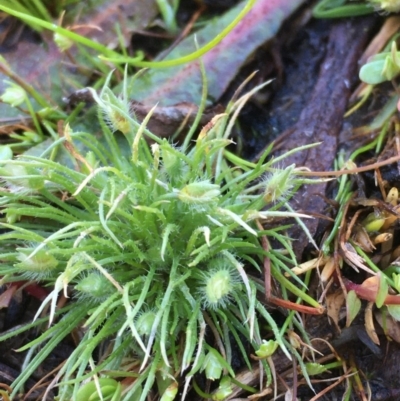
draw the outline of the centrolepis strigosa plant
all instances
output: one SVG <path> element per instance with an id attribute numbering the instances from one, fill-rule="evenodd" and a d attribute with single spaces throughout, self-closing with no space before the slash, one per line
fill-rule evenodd
<path id="1" fill-rule="evenodd" d="M 263 259 L 269 256 L 272 275 L 278 277 L 284 295 L 291 291 L 314 307 L 319 305 L 305 293 L 305 286 L 297 276 L 295 286 L 280 271 L 289 272 L 295 258 L 283 226 L 260 230 L 260 224 L 285 216 L 308 217 L 281 209 L 302 182 L 299 170 L 292 166 L 283 170 L 276 167 L 282 157 L 267 161 L 268 150 L 256 164 L 245 161 L 226 150 L 232 141 L 229 137 L 236 114 L 251 94 L 245 95 L 229 105 L 225 114 L 217 116 L 202 129 L 196 141 L 191 142 L 190 135 L 180 147 L 157 137 L 145 128 L 151 114 L 140 124 L 134 118 L 127 96 L 117 97 L 106 86 L 100 94 L 93 93 L 100 110 L 99 118 L 104 140 L 99 141 L 95 134 L 64 127 L 64 135 L 39 157 L 25 155 L 2 162 L 0 171 L 3 184 L 0 200 L 2 212 L 0 250 L 2 284 L 25 280 L 39 283 L 51 289 L 36 314 L 36 319 L 26 330 L 48 324 L 38 336 L 18 351 L 29 350 L 24 370 L 13 384 L 13 396 L 20 392 L 29 377 L 61 341 L 75 329 L 83 336 L 73 352 L 57 372 L 48 391 L 53 387 L 59 401 L 77 400 L 89 391 L 93 399 L 146 400 L 150 391 L 156 389 L 163 400 L 173 400 L 180 387 L 184 397 L 191 388 L 193 375 L 202 372 L 207 378 L 224 384 L 224 392 L 228 394 L 227 379 L 235 374 L 231 364 L 234 346 L 241 353 L 244 363 L 250 367 L 249 347 L 258 350 L 267 334 L 291 358 L 290 345 L 262 302 L 264 288 L 259 278 Z M 73 162 L 70 166 L 59 163 L 52 157 L 66 148 Z M 274 239 L 280 247 L 264 249 L 260 236 Z M 271 372 L 265 360 L 260 361 L 271 384 Z M 62 296 L 67 302 L 63 308 L 56 306 Z M 2 336 L 3 340 L 15 334 L 10 332 Z M 124 134 L 123 144 L 116 139 Z"/>

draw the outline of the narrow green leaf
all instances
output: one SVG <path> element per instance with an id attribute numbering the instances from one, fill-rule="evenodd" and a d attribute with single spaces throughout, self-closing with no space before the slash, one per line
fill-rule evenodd
<path id="1" fill-rule="evenodd" d="M 349 327 L 354 319 L 357 315 L 360 310 L 361 306 L 361 302 L 359 298 L 357 296 L 354 290 L 352 290 L 348 292 L 346 299 L 346 306 L 347 314 L 346 323 L 346 327 Z"/>

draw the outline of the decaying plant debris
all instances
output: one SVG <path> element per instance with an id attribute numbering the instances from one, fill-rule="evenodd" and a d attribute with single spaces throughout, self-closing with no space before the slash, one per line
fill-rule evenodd
<path id="1" fill-rule="evenodd" d="M 374 20 L 369 18 L 356 21 L 345 21 L 333 24 L 328 40 L 326 55 L 320 67 L 320 73 L 314 89 L 307 104 L 302 111 L 296 124 L 277 139 L 277 145 L 282 152 L 292 149 L 300 144 L 312 142 L 321 142 L 323 146 L 318 147 L 297 153 L 289 158 L 285 163 L 306 167 L 313 171 L 326 171 L 330 169 L 336 156 L 338 147 L 338 135 L 342 127 L 344 115 L 355 79 L 358 68 L 358 61 L 374 26 Z M 295 209 L 319 214 L 323 212 L 325 202 L 321 195 L 325 193 L 327 183 L 316 186 L 304 186 L 295 196 L 292 201 L 292 205 Z M 309 240 L 298 227 L 294 227 L 291 235 L 299 240 L 294 243 L 297 255 L 301 255 Z M 319 219 L 315 219 L 306 223 L 311 235 L 315 234 Z M 346 47 L 346 51 L 342 50 Z"/>

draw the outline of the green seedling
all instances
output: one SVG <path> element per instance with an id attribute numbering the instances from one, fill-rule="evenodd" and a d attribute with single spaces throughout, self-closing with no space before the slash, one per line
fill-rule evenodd
<path id="1" fill-rule="evenodd" d="M 394 79 L 400 72 L 400 55 L 397 49 L 396 43 L 393 40 L 390 52 L 386 52 L 380 53 L 372 57 L 368 61 L 365 65 L 361 67 L 360 72 L 360 79 L 366 83 L 374 85 L 377 84 Z"/>
<path id="2" fill-rule="evenodd" d="M 27 94 L 25 90 L 20 86 L 16 84 L 12 83 L 9 83 L 9 86 L 3 93 L 0 97 L 0 100 L 5 103 L 9 104 L 13 107 L 19 106 L 25 102 L 27 98 Z"/>
<path id="3" fill-rule="evenodd" d="M 212 380 L 212 381 L 220 379 L 223 371 L 223 366 L 220 362 L 221 356 L 214 350 L 210 350 L 204 359 L 203 366 L 207 379 Z"/>
<path id="4" fill-rule="evenodd" d="M 346 17 L 366 15 L 371 13 L 374 11 L 374 7 L 369 3 L 364 3 L 352 4 L 350 1 L 348 4 L 346 0 L 322 0 L 313 8 L 313 16 L 316 18 L 342 18 Z"/>
<path id="5" fill-rule="evenodd" d="M 179 389 L 178 384 L 176 381 L 169 386 L 167 388 L 164 392 L 160 400 L 161 401 L 170 401 L 174 400 L 177 394 Z"/>
<path id="6" fill-rule="evenodd" d="M 232 393 L 233 392 L 232 388 L 232 384 L 231 380 L 229 376 L 225 376 L 221 381 L 219 386 L 215 393 L 213 394 L 212 399 L 214 401 L 222 401 L 227 399 Z"/>
<path id="7" fill-rule="evenodd" d="M 367 232 L 377 232 L 381 229 L 385 222 L 385 216 L 381 213 L 379 211 L 375 211 L 375 212 L 368 214 L 365 218 L 361 223 L 361 224 Z"/>
<path id="8" fill-rule="evenodd" d="M 322 0 L 313 8 L 313 16 L 316 18 L 341 18 L 359 16 L 370 14 L 375 11 L 396 12 L 400 11 L 400 0 L 370 0 L 366 2 L 353 4 L 351 1 L 343 0 Z"/>
<path id="9" fill-rule="evenodd" d="M 341 361 L 338 361 L 325 365 L 314 362 L 311 362 L 305 363 L 308 375 L 312 376 L 321 374 L 329 370 L 329 369 L 338 368 L 342 366 L 342 362 Z"/>
<path id="10" fill-rule="evenodd" d="M 400 293 L 400 274 L 392 272 L 392 278 L 394 283 L 394 287 L 396 291 Z M 386 271 L 383 272 L 386 274 Z M 398 268 L 397 265 L 396 268 Z"/>
<path id="11" fill-rule="evenodd" d="M 346 299 L 346 309 L 347 313 L 346 318 L 346 327 L 350 327 L 351 324 L 358 314 L 361 309 L 361 302 L 354 291 L 350 290 L 347 294 Z"/>
<path id="12" fill-rule="evenodd" d="M 400 322 L 400 305 L 387 305 L 387 310 L 392 317 L 398 322 Z"/>
<path id="13" fill-rule="evenodd" d="M 268 358 L 274 354 L 278 347 L 279 346 L 276 341 L 272 340 L 268 340 L 268 341 L 263 340 L 263 341 L 258 350 L 255 351 L 256 355 L 261 359 L 264 358 Z"/>
<path id="14" fill-rule="evenodd" d="M 176 33 L 178 29 L 176 18 L 176 13 L 178 9 L 180 0 L 156 0 L 159 9 L 164 21 L 166 29 L 171 33 Z"/>
<path id="15" fill-rule="evenodd" d="M 8 160 L 12 159 L 13 155 L 13 153 L 10 147 L 11 146 L 1 145 L 0 146 L 0 160 Z"/>
<path id="16" fill-rule="evenodd" d="M 107 378 L 100 378 L 95 381 L 91 381 L 83 385 L 79 390 L 75 401 L 120 401 L 121 397 L 122 387 L 120 383 L 113 379 Z"/>

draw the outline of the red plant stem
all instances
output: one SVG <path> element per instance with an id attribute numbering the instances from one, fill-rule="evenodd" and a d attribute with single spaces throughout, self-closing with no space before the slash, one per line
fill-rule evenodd
<path id="1" fill-rule="evenodd" d="M 269 302 L 273 304 L 290 310 L 294 310 L 299 312 L 302 313 L 316 315 L 320 315 L 324 313 L 324 309 L 322 306 L 319 308 L 312 307 L 299 304 L 286 300 L 278 298 L 271 296 L 269 300 Z"/>
<path id="2" fill-rule="evenodd" d="M 24 287 L 23 290 L 28 294 L 41 301 L 43 301 L 47 296 L 49 292 L 43 287 L 39 284 L 37 283 L 33 283 Z M 12 284 L 17 288 L 19 288 L 25 284 L 26 284 L 26 281 L 19 281 Z"/>
<path id="3" fill-rule="evenodd" d="M 376 300 L 378 289 L 374 288 L 368 288 L 363 286 L 359 284 L 354 283 L 351 281 L 343 277 L 342 279 L 345 285 L 346 290 L 349 291 L 353 290 L 359 298 L 373 302 L 377 301 Z M 400 296 L 396 295 L 392 295 L 388 294 L 384 301 L 384 305 L 400 305 Z"/>
<path id="4" fill-rule="evenodd" d="M 271 296 L 271 267 L 270 258 L 266 255 L 263 260 L 264 277 L 264 281 L 265 295 L 266 301 L 270 301 L 269 300 Z M 269 244 L 266 236 L 262 235 L 264 236 L 261 236 L 261 243 L 263 248 L 266 253 L 269 251 Z M 256 220 L 257 228 L 261 231 L 265 230 L 259 220 Z"/>

